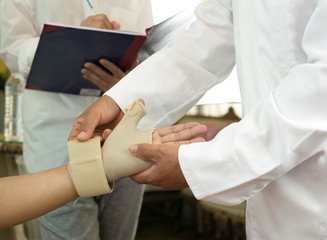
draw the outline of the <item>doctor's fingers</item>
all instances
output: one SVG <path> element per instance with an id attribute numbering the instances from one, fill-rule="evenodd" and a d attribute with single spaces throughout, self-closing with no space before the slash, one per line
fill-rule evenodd
<path id="1" fill-rule="evenodd" d="M 75 121 L 72 129 L 69 135 L 68 141 L 69 140 L 76 139 L 76 138 L 80 141 L 85 141 L 91 138 L 94 134 L 96 126 L 96 122 L 91 119 L 88 118 L 93 115 L 84 112 L 83 114 L 78 117 Z"/>
<path id="2" fill-rule="evenodd" d="M 78 134 L 79 134 L 80 130 L 80 122 L 76 120 L 74 123 L 74 124 L 68 138 L 68 140 L 71 140 L 76 139 Z"/>
<path id="3" fill-rule="evenodd" d="M 80 141 L 85 141 L 92 137 L 94 133 L 95 134 L 100 136 L 104 129 L 112 129 L 111 125 L 115 125 L 119 122 L 123 115 L 123 113 L 119 107 L 112 98 L 106 96 L 102 96 L 90 106 L 75 120 L 74 125 L 69 138 L 75 137 Z"/>
<path id="4" fill-rule="evenodd" d="M 136 155 L 143 159 L 151 159 L 154 163 L 151 167 L 141 172 L 130 177 L 137 183 L 150 184 L 155 185 L 167 189 L 175 190 L 184 188 L 188 186 L 179 164 L 178 157 L 178 145 L 163 145 L 139 144 L 136 150 L 137 154 Z M 147 152 L 147 156 L 143 155 Z"/>
<path id="5" fill-rule="evenodd" d="M 147 161 L 157 162 L 164 161 L 178 161 L 178 150 L 179 146 L 175 144 L 149 144 L 144 143 L 140 144 L 137 144 L 130 146 L 129 150 L 134 156 L 144 160 Z"/>
<path id="6" fill-rule="evenodd" d="M 111 134 L 112 130 L 110 129 L 105 129 L 102 134 L 102 139 L 105 141 L 110 134 Z"/>

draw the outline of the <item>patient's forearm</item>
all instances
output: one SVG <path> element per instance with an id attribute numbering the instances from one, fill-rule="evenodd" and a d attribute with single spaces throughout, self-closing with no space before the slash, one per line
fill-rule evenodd
<path id="1" fill-rule="evenodd" d="M 0 178 L 0 229 L 6 228 L 26 221 L 44 214 L 57 208 L 78 197 L 75 187 L 69 175 L 67 165 L 39 173 Z"/>

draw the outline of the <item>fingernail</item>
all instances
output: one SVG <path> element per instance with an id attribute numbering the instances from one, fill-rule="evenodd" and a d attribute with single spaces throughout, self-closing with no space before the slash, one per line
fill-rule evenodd
<path id="1" fill-rule="evenodd" d="M 85 131 L 81 131 L 78 135 L 77 138 L 85 138 L 87 134 L 86 133 Z"/>
<path id="2" fill-rule="evenodd" d="M 138 146 L 139 145 L 134 145 L 130 146 L 130 149 L 131 153 L 135 154 L 137 150 Z"/>

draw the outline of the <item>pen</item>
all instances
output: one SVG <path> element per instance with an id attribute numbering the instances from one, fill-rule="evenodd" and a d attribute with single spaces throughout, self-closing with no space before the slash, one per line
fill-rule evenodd
<path id="1" fill-rule="evenodd" d="M 91 0 L 86 0 L 91 9 L 93 10 L 95 14 L 97 14 L 95 9 L 92 5 L 90 1 Z"/>

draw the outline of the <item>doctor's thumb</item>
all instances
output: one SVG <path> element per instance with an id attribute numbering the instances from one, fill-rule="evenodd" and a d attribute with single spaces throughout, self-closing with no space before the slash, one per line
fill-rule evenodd
<path id="1" fill-rule="evenodd" d="M 87 117 L 81 117 L 79 120 L 80 125 L 79 130 L 77 137 L 77 140 L 80 141 L 85 141 L 91 138 L 93 135 L 94 130 L 96 126 L 94 123 L 96 121 L 88 120 Z"/>
<path id="2" fill-rule="evenodd" d="M 135 144 L 130 146 L 129 149 L 132 155 L 133 155 L 136 157 L 146 161 L 151 161 L 151 160 L 153 157 L 153 150 L 151 146 L 153 146 L 152 144 L 148 144 L 144 143 L 145 144 Z"/>
<path id="3" fill-rule="evenodd" d="M 135 145 L 131 145 L 129 148 L 130 152 L 135 156 L 137 155 L 138 145 L 137 144 Z"/>

